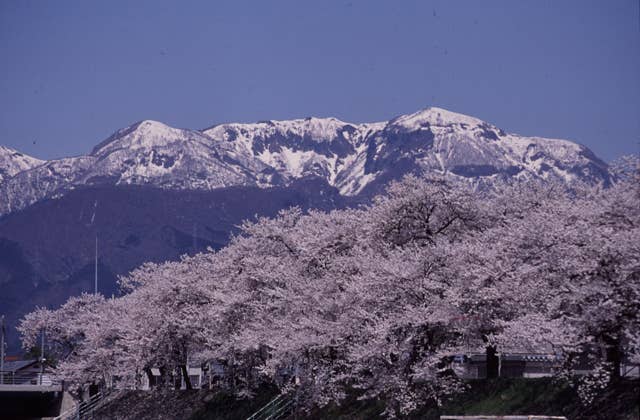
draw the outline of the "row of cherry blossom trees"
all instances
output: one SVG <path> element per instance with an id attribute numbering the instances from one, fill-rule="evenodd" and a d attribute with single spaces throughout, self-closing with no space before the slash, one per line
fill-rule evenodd
<path id="1" fill-rule="evenodd" d="M 637 171 L 610 187 L 522 184 L 503 185 L 489 191 L 477 191 L 441 180 L 425 180 L 410 176 L 392 186 L 372 204 L 363 208 L 303 214 L 297 208 L 284 211 L 276 218 L 244 223 L 241 233 L 226 248 L 160 264 L 145 264 L 121 280 L 123 296 L 113 299 L 90 295 L 75 296 L 57 310 L 39 309 L 24 317 L 20 327 L 25 347 L 33 344 L 43 328 L 59 357 L 58 375 L 80 385 L 98 381 L 134 386 L 153 368 L 159 368 L 168 387 L 173 385 L 175 372 L 181 372 L 189 388 L 187 366 L 190 361 L 217 361 L 226 365 L 233 392 L 249 396 L 263 383 L 274 383 L 286 390 L 295 387 L 299 399 L 310 405 L 341 401 L 349 392 L 385 401 L 388 417 L 410 412 L 463 389 L 464 384 L 450 371 L 450 355 L 486 350 L 489 376 L 497 375 L 497 354 L 514 349 L 562 354 L 570 371 L 572 359 L 589 348 L 604 349 L 594 355 L 600 379 L 616 379 L 623 357 L 640 362 L 640 212 Z"/>

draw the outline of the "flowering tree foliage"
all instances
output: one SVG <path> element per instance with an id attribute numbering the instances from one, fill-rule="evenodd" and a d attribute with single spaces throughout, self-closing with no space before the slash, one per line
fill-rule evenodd
<path id="1" fill-rule="evenodd" d="M 451 355 L 486 349 L 489 359 L 512 349 L 564 353 L 569 364 L 572 355 L 592 345 L 604 349 L 598 363 L 607 378 L 616 377 L 622 357 L 639 358 L 640 252 L 638 239 L 640 226 L 639 196 L 633 176 L 626 176 L 610 188 L 575 186 L 516 184 L 480 192 L 439 180 L 422 180 L 412 176 L 394 184 L 370 206 L 327 213 L 286 210 L 273 219 L 262 219 L 242 225 L 243 232 L 227 248 L 160 264 L 145 264 L 120 281 L 125 295 L 116 299 L 87 295 L 72 299 L 57 310 L 40 309 L 26 316 L 20 327 L 25 345 L 31 345 L 44 327 L 60 357 L 59 374 L 81 385 L 95 381 L 114 382 L 135 386 L 153 368 L 160 368 L 166 385 L 172 386 L 180 374 L 189 388 L 188 363 L 217 361 L 226 367 L 231 389 L 239 395 L 250 395 L 264 382 L 274 383 L 284 389 L 296 389 L 300 400 L 312 406 L 341 401 L 349 391 L 385 401 L 389 417 L 406 414 L 423 405 L 437 402 L 463 387 L 447 364 Z"/>
<path id="2" fill-rule="evenodd" d="M 25 348 L 37 344 L 40 333 L 44 332 L 53 353 L 57 355 L 61 362 L 57 373 L 62 377 L 82 386 L 98 380 L 110 382 L 123 353 L 115 344 L 122 333 L 121 326 L 113 323 L 117 314 L 115 302 L 98 295 L 84 294 L 78 297 L 73 297 L 57 310 L 38 309 L 25 317 L 19 327 Z"/>

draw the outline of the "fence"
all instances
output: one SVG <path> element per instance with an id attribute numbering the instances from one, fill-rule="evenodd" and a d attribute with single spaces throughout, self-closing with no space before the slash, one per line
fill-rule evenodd
<path id="1" fill-rule="evenodd" d="M 10 371 L 0 372 L 0 385 L 15 385 L 26 386 L 30 385 L 39 386 L 56 386 L 61 384 L 61 381 L 53 377 L 46 373 L 43 374 L 38 372 L 17 373 Z"/>

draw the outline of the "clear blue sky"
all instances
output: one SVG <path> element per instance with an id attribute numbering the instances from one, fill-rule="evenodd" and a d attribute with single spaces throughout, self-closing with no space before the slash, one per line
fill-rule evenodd
<path id="1" fill-rule="evenodd" d="M 479 117 L 515 133 L 572 139 L 588 146 L 605 160 L 640 151 L 640 13 L 638 0 L 420 1 L 327 0 L 253 1 L 47 1 L 1 0 L 0 5 L 0 143 L 38 157 L 50 158 L 82 154 L 117 129 L 141 119 L 155 119 L 177 127 L 202 128 L 216 123 L 331 115 L 350 122 L 384 120 L 431 105 Z"/>

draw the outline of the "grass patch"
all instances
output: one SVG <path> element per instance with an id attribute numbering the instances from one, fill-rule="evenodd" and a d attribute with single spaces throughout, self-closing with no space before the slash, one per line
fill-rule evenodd
<path id="1" fill-rule="evenodd" d="M 564 416 L 571 420 L 640 420 L 640 380 L 620 381 L 600 394 L 591 405 L 585 406 L 580 402 L 575 390 L 567 384 L 548 378 L 533 379 L 513 378 L 502 378 L 493 380 L 476 380 L 468 382 L 468 391 L 445 402 L 443 407 L 424 407 L 405 419 L 439 420 L 441 414 L 462 415 L 555 415 Z M 172 419 L 181 418 L 195 420 L 243 420 L 269 402 L 279 392 L 273 387 L 265 387 L 252 399 L 237 399 L 228 393 L 205 390 L 181 391 L 122 391 L 121 396 L 97 412 L 96 419 Z M 384 403 L 379 400 L 359 400 L 353 392 L 339 405 L 331 404 L 325 407 L 315 409 L 308 413 L 297 412 L 289 419 L 340 420 L 367 420 L 382 419 L 381 414 L 384 410 Z"/>

